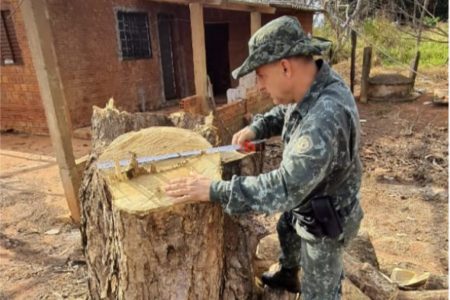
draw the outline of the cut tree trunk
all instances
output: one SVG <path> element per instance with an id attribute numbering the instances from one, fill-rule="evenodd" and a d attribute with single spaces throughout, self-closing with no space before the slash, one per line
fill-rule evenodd
<path id="1" fill-rule="evenodd" d="M 147 113 L 131 114 L 117 111 L 111 102 L 105 109 L 95 108 L 92 123 L 93 150 L 87 161 L 80 193 L 82 216 L 81 232 L 88 269 L 88 282 L 91 299 L 252 299 L 256 298 L 253 270 L 253 262 L 258 241 L 267 233 L 263 216 L 249 215 L 234 217 L 223 214 L 220 205 L 209 203 L 194 203 L 182 205 L 172 205 L 160 188 L 170 179 L 188 175 L 191 170 L 216 178 L 220 178 L 221 161 L 219 155 L 202 155 L 198 157 L 156 163 L 142 167 L 130 162 L 130 166 L 99 171 L 97 162 L 124 159 L 132 160 L 134 156 L 155 155 L 187 150 L 208 148 L 212 145 L 195 132 L 174 128 L 150 126 L 172 125 L 192 129 L 217 145 L 220 141 L 209 117 L 201 117 L 178 113 L 169 116 Z M 258 161 L 251 157 L 246 157 L 240 162 L 231 162 L 223 166 L 225 172 L 234 167 L 233 174 L 249 172 L 260 172 Z M 234 161 L 227 156 L 226 161 Z"/>
<path id="2" fill-rule="evenodd" d="M 85 217 L 86 253 L 90 270 L 90 294 L 94 298 L 135 299 L 219 299 L 223 269 L 223 214 L 220 206 L 209 203 L 197 203 L 178 205 L 173 205 L 161 188 L 172 178 L 188 176 L 190 170 L 216 179 L 220 179 L 220 154 L 158 162 L 145 167 L 135 165 L 107 170 L 98 170 L 95 163 L 91 164 L 83 195 L 83 213 Z M 129 156 L 128 151 L 140 156 L 165 154 L 168 148 L 173 152 L 207 148 L 211 145 L 199 135 L 187 130 L 171 127 L 153 127 L 139 131 L 127 133 L 114 140 L 99 157 L 98 161 L 108 161 Z M 98 210 L 102 211 L 103 218 L 98 220 Z M 101 239 L 102 235 L 107 235 L 108 239 Z M 110 260 L 105 265 L 105 259 Z"/>

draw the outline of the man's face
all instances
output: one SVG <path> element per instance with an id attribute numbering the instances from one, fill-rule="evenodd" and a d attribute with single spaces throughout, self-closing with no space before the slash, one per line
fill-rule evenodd
<path id="1" fill-rule="evenodd" d="M 306 90 L 310 87 L 305 85 L 305 66 L 303 62 L 295 59 L 283 59 L 281 60 L 256 68 L 257 81 L 258 87 L 260 91 L 265 91 L 270 94 L 275 104 L 287 104 L 295 102 L 301 99 L 295 99 L 295 90 Z"/>
<path id="2" fill-rule="evenodd" d="M 287 80 L 283 69 L 279 61 L 265 65 L 264 65 L 256 69 L 257 81 L 259 90 L 267 92 L 272 98 L 275 104 L 287 104 L 291 102 L 290 96 L 288 92 L 288 80 Z"/>

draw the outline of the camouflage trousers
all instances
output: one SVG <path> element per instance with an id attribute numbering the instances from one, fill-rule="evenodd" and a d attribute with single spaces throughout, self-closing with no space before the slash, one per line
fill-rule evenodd
<path id="1" fill-rule="evenodd" d="M 285 268 L 301 267 L 302 271 L 301 284 L 301 296 L 303 300 L 333 300 L 341 298 L 341 281 L 344 277 L 343 268 L 343 250 L 350 240 L 357 235 L 363 215 L 363 212 L 358 202 L 349 215 L 343 221 L 343 233 L 340 237 L 333 239 L 326 237 L 318 238 L 297 225 L 291 212 L 286 212 L 280 216 L 277 226 L 277 230 L 281 248 L 280 264 Z"/>

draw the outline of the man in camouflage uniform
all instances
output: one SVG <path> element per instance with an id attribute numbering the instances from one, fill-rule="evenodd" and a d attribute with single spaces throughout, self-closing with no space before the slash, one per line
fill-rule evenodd
<path id="1" fill-rule="evenodd" d="M 280 134 L 285 145 L 282 161 L 278 169 L 258 176 L 235 176 L 229 181 L 213 181 L 202 176 L 195 176 L 172 181 L 166 188 L 166 193 L 178 203 L 194 199 L 219 202 L 228 214 L 244 213 L 253 211 L 267 213 L 283 212 L 278 222 L 277 229 L 281 248 L 280 269 L 263 275 L 262 281 L 269 286 L 295 292 L 301 291 L 303 300 L 340 299 L 340 287 L 343 274 L 343 248 L 357 233 L 363 214 L 359 201 L 359 193 L 361 178 L 361 165 L 358 152 L 359 136 L 359 117 L 353 96 L 344 82 L 323 60 L 312 60 L 312 55 L 318 55 L 328 46 L 324 42 L 309 38 L 303 31 L 298 21 L 294 18 L 285 16 L 271 21 L 256 32 L 249 41 L 249 56 L 243 64 L 232 73 L 237 78 L 256 70 L 259 88 L 269 93 L 277 106 L 264 115 L 255 116 L 252 124 L 234 135 L 232 142 L 242 144 L 248 140 L 268 138 Z M 330 203 L 333 214 L 328 214 L 331 210 L 315 209 L 322 206 L 315 203 Z M 338 219 L 338 225 L 327 223 L 332 215 Z M 302 281 L 297 281 L 300 266 L 303 272 Z"/>

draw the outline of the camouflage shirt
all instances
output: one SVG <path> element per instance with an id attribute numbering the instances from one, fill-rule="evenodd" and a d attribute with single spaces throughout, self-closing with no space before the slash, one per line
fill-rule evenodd
<path id="1" fill-rule="evenodd" d="M 211 201 L 219 201 L 228 214 L 244 213 L 252 211 L 266 213 L 289 211 L 295 208 L 299 212 L 310 210 L 310 198 L 320 195 L 333 196 L 336 208 L 344 207 L 358 199 L 361 180 L 361 165 L 359 157 L 360 124 L 358 112 L 352 93 L 341 78 L 323 60 L 317 60 L 319 70 L 314 82 L 301 102 L 288 105 L 279 105 L 263 115 L 256 115 L 250 127 L 256 134 L 257 139 L 267 138 L 280 134 L 285 145 L 281 163 L 278 169 L 256 176 L 233 176 L 231 181 L 213 181 L 210 190 Z"/>

